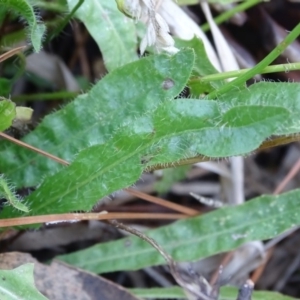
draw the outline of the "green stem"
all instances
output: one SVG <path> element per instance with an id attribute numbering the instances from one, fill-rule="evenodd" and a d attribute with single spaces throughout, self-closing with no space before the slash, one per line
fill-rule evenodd
<path id="1" fill-rule="evenodd" d="M 251 70 L 252 69 L 240 69 L 242 70 L 238 70 L 225 72 L 214 74 L 209 75 L 201 77 L 192 77 L 189 82 L 208 82 L 226 79 L 233 78 L 235 78 L 242 75 Z M 279 72 L 285 72 L 287 73 L 291 71 L 300 70 L 300 62 L 297 63 L 295 63 L 281 64 L 269 66 L 261 70 L 262 71 L 258 74 L 265 74 Z"/>
<path id="2" fill-rule="evenodd" d="M 257 74 L 260 74 L 262 70 L 274 61 L 300 34 L 300 22 L 286 37 L 282 42 L 273 49 L 262 61 L 245 73 L 234 80 L 221 87 L 221 88 L 210 93 L 207 97 L 209 99 L 214 99 L 223 94 L 229 91 L 233 88 L 242 86 L 246 81 L 250 79 Z"/>
<path id="3" fill-rule="evenodd" d="M 37 7 L 41 9 L 47 10 L 55 12 L 59 12 L 63 13 L 67 11 L 67 7 L 66 6 L 59 3 L 42 1 L 37 1 L 33 4 L 35 4 L 35 7 Z"/>
<path id="4" fill-rule="evenodd" d="M 57 27 L 57 28 L 52 34 L 48 36 L 45 42 L 46 45 L 49 42 L 60 33 L 69 22 L 74 16 L 76 12 L 82 4 L 85 1 L 83 0 L 79 0 L 75 7 L 72 10 Z"/>
<path id="5" fill-rule="evenodd" d="M 61 91 L 59 92 L 47 93 L 29 94 L 21 95 L 12 97 L 12 101 L 16 102 L 29 101 L 35 101 L 54 100 L 58 100 L 75 98 L 79 93 L 80 92 Z"/>
<path id="6" fill-rule="evenodd" d="M 24 53 L 21 52 L 17 54 L 18 60 L 17 58 L 16 62 L 18 65 L 17 72 L 16 72 L 11 80 L 12 82 L 16 82 L 25 72 L 26 66 L 26 55 L 25 57 Z"/>
<path id="7" fill-rule="evenodd" d="M 232 17 L 234 15 L 239 12 L 244 11 L 261 2 L 263 1 L 261 0 L 250 0 L 245 2 L 244 2 L 236 6 L 232 9 L 225 12 L 214 18 L 214 20 L 216 24 L 220 24 L 226 21 Z M 201 26 L 201 29 L 205 32 L 210 30 L 210 27 L 208 23 L 206 23 Z"/>

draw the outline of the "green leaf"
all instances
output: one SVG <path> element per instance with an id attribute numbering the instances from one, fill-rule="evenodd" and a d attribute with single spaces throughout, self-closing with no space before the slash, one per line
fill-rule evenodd
<path id="1" fill-rule="evenodd" d="M 286 296 L 277 292 L 263 291 L 254 291 L 252 297 L 253 300 L 290 300 L 294 299 L 294 300 L 298 299 L 298 298 Z M 220 292 L 222 300 L 236 300 L 238 292 L 236 288 L 232 287 L 222 287 Z"/>
<path id="2" fill-rule="evenodd" d="M 177 298 L 182 299 L 182 298 L 186 299 L 185 293 L 184 293 L 183 289 L 177 286 L 171 286 L 173 287 L 162 288 L 134 289 L 129 289 L 130 292 L 139 297 L 150 299 L 162 299 Z M 254 291 L 252 298 L 254 300 L 291 300 L 297 298 L 286 296 L 276 292 L 264 291 Z M 222 287 L 220 294 L 221 294 L 220 299 L 225 300 L 236 300 L 238 293 L 238 289 L 233 287 Z"/>
<path id="3" fill-rule="evenodd" d="M 3 131 L 10 127 L 14 118 L 15 118 L 16 113 L 15 110 L 15 105 L 13 102 L 3 99 L 5 100 L 0 100 L 0 131 Z"/>
<path id="4" fill-rule="evenodd" d="M 213 91 L 211 90 L 217 89 L 224 85 L 226 81 L 222 80 L 212 81 L 208 83 L 200 82 L 193 77 L 199 77 L 219 73 L 214 67 L 211 63 L 207 56 L 205 48 L 203 42 L 199 38 L 195 37 L 189 41 L 176 39 L 176 47 L 183 48 L 189 47 L 193 49 L 195 53 L 195 64 L 193 70 L 192 76 L 194 76 L 189 80 L 188 85 L 192 96 L 197 97 L 203 93 Z"/>
<path id="5" fill-rule="evenodd" d="M 127 65 L 109 74 L 96 84 L 87 95 L 82 95 L 59 111 L 46 117 L 37 128 L 23 139 L 25 142 L 66 160 L 70 162 L 79 151 L 89 146 L 106 142 L 119 127 L 133 119 L 155 109 L 159 104 L 176 96 L 182 91 L 190 75 L 194 61 L 194 56 L 192 50 L 185 50 L 171 57 L 164 54 L 145 58 Z M 58 170 L 61 166 L 46 158 L 27 150 L 3 141 L 0 145 L 0 170 L 12 179 L 17 187 L 37 185 L 45 176 Z M 174 85 L 168 87 L 165 83 L 171 83 Z"/>
<path id="6" fill-rule="evenodd" d="M 1 40 L 1 44 L 4 45 L 6 45 L 8 47 L 12 47 L 17 44 L 20 43 L 25 42 L 23 41 L 27 39 L 26 30 L 24 29 L 20 29 L 4 35 L 3 36 Z"/>
<path id="7" fill-rule="evenodd" d="M 178 286 L 171 286 L 173 287 L 159 288 L 134 288 L 128 289 L 130 292 L 138 297 L 150 299 L 166 299 L 173 298 L 186 299 L 186 296 L 182 288 Z"/>
<path id="8" fill-rule="evenodd" d="M 286 108 L 291 112 L 290 117 L 281 124 L 279 125 L 274 134 L 279 135 L 284 135 L 296 133 L 300 131 L 300 121 L 299 117 L 300 113 L 300 87 L 299 83 L 282 83 L 260 82 L 261 83 L 254 84 L 247 90 L 238 90 L 232 91 L 220 97 L 220 100 L 225 111 L 229 108 L 236 107 L 240 105 L 258 105 L 263 106 L 268 105 Z"/>
<path id="9" fill-rule="evenodd" d="M 299 208 L 300 190 L 296 190 L 277 196 L 262 196 L 238 206 L 222 208 L 204 215 L 178 221 L 170 225 L 146 232 L 177 261 L 193 261 L 219 253 L 232 250 L 249 241 L 271 239 L 284 231 L 300 224 L 300 215 Z M 99 273 L 121 270 L 133 270 L 166 263 L 160 254 L 146 242 L 139 238 L 131 236 L 120 240 L 96 245 L 87 249 L 58 257 L 63 261 L 92 272 Z"/>
<path id="10" fill-rule="evenodd" d="M 138 59 L 137 50 L 137 37 L 136 35 L 134 21 L 126 17 L 117 9 L 117 5 L 115 1 L 99 0 L 84 1 L 76 13 L 76 15 L 84 24 L 98 45 L 103 56 L 105 65 L 108 71 L 111 71 L 128 63 Z M 74 8 L 78 1 L 79 0 L 68 0 L 70 11 Z"/>
<path id="11" fill-rule="evenodd" d="M 5 198 L 8 202 L 11 205 L 15 208 L 24 212 L 28 213 L 29 211 L 27 207 L 22 203 L 20 201 L 22 200 L 18 198 L 14 192 L 13 189 L 8 183 L 6 179 L 3 175 L 0 175 L 0 198 Z"/>
<path id="12" fill-rule="evenodd" d="M 40 293 L 36 288 L 34 284 L 33 272 L 34 268 L 34 264 L 29 263 L 21 266 L 12 270 L 0 270 L 0 299 L 3 300 L 27 299 L 34 300 L 46 300 L 47 298 Z"/>
<path id="13" fill-rule="evenodd" d="M 32 5 L 32 1 L 26 0 L 0 0 L 0 5 L 3 5 L 10 9 L 14 12 L 17 13 L 28 22 L 29 27 L 28 30 L 30 34 L 30 38 L 33 46 L 36 52 L 40 52 L 42 39 L 46 29 L 45 25 L 40 21 L 38 19 L 35 13 Z"/>
<path id="14" fill-rule="evenodd" d="M 91 210 L 97 200 L 119 189 L 132 184 L 139 178 L 144 169 L 152 165 L 173 162 L 186 157 L 194 156 L 198 153 L 215 157 L 220 157 L 243 154 L 256 149 L 263 140 L 272 134 L 277 127 L 289 116 L 288 112 L 284 109 L 276 107 L 264 107 L 258 106 L 233 108 L 221 115 L 216 101 L 202 101 L 190 99 L 180 99 L 161 104 L 153 114 L 149 114 L 139 118 L 120 129 L 111 140 L 104 144 L 90 147 L 80 152 L 71 166 L 66 168 L 45 180 L 38 189 L 25 199 L 29 204 L 33 214 L 60 213 L 72 210 Z M 12 212 L 7 208 L 2 216 L 11 216 Z"/>

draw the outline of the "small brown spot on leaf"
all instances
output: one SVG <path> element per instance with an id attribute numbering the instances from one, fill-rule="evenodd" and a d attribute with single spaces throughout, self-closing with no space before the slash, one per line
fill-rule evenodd
<path id="1" fill-rule="evenodd" d="M 163 89 L 167 90 L 171 89 L 174 85 L 175 84 L 173 80 L 169 78 L 168 78 L 164 80 L 162 84 Z"/>

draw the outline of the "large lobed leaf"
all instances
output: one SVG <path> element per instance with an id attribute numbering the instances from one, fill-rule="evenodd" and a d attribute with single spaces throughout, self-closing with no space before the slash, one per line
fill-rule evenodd
<path id="1" fill-rule="evenodd" d="M 108 71 L 110 71 L 138 59 L 137 50 L 137 36 L 134 21 L 126 17 L 117 9 L 117 5 L 115 1 L 99 0 L 90 0 L 83 2 L 78 10 L 77 9 L 76 15 L 84 24 L 98 45 L 103 56 L 105 65 Z M 77 4 L 79 0 L 67 0 L 71 11 Z"/>
<path id="2" fill-rule="evenodd" d="M 179 99 L 161 104 L 153 113 L 141 117 L 121 128 L 110 141 L 104 144 L 90 147 L 80 152 L 71 166 L 45 179 L 41 186 L 26 199 L 33 214 L 60 213 L 72 210 L 90 210 L 99 198 L 103 197 L 119 189 L 132 184 L 139 178 L 144 169 L 151 165 L 173 162 L 183 158 L 202 154 L 214 157 L 220 157 L 243 154 L 256 149 L 262 141 L 272 134 L 281 123 L 288 118 L 289 114 L 286 109 L 268 106 L 242 106 L 233 108 L 222 114 L 216 101 L 202 101 L 190 99 Z M 2 216 L 11 216 L 12 212 L 10 208 L 6 208 Z"/>
<path id="3" fill-rule="evenodd" d="M 209 100 L 180 99 L 172 100 L 182 89 L 190 74 L 193 64 L 193 54 L 191 50 L 185 50 L 172 57 L 163 55 L 146 58 L 123 67 L 105 77 L 86 95 L 80 97 L 60 111 L 46 118 L 36 130 L 26 137 L 25 141 L 69 161 L 73 159 L 75 154 L 82 149 L 70 167 L 64 169 L 52 176 L 48 176 L 38 189 L 26 199 L 33 214 L 58 213 L 74 210 L 90 210 L 98 199 L 135 182 L 147 167 L 158 164 L 171 163 L 186 158 L 201 154 L 213 157 L 222 157 L 245 154 L 255 150 L 268 136 L 278 133 L 280 128 L 284 128 L 284 133 L 294 132 L 300 127 L 297 116 L 300 112 L 299 97 L 299 84 L 261 83 L 246 89 L 224 95 L 217 101 Z M 17 185 L 34 185 L 43 177 L 58 169 L 57 164 L 33 153 L 10 146 L 1 153 L 0 167 L 6 174 L 17 181 Z M 6 208 L 1 214 L 2 218 L 18 215 L 12 209 Z"/>
<path id="4" fill-rule="evenodd" d="M 277 196 L 262 196 L 238 206 L 222 208 L 204 215 L 178 221 L 170 225 L 146 232 L 177 261 L 194 261 L 218 253 L 232 250 L 249 241 L 270 239 L 290 228 L 300 224 L 300 214 L 299 210 L 300 190 L 296 190 Z M 152 247 L 140 238 L 131 236 L 120 240 L 96 245 L 85 250 L 58 257 L 63 261 L 84 269 L 97 273 L 110 272 L 118 270 L 133 270 L 166 263 L 161 255 Z"/>
<path id="5" fill-rule="evenodd" d="M 178 95 L 184 87 L 190 75 L 194 61 L 194 56 L 192 50 L 185 50 L 172 57 L 165 55 L 151 56 L 132 63 L 110 73 L 96 84 L 87 95 L 82 95 L 59 111 L 46 117 L 37 128 L 23 139 L 27 143 L 69 161 L 73 160 L 75 155 L 81 150 L 90 146 L 106 142 L 119 127 L 140 115 L 151 112 L 161 103 Z M 18 187 L 25 186 L 36 186 L 42 178 L 58 170 L 61 166 L 54 162 L 33 152 L 7 142 L 1 141 L 0 146 L 0 168 Z"/>

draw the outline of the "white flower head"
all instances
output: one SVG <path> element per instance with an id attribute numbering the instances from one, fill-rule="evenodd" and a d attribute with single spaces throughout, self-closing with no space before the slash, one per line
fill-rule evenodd
<path id="1" fill-rule="evenodd" d="M 143 38 L 140 45 L 140 53 L 143 54 L 148 46 L 153 46 L 157 52 L 165 51 L 173 54 L 179 51 L 174 45 L 175 43 L 172 37 L 169 32 L 169 27 L 165 20 L 155 11 L 157 10 L 156 5 L 157 0 L 116 0 L 119 10 L 128 16 L 136 20 L 141 20 L 147 26 L 146 34 Z"/>

